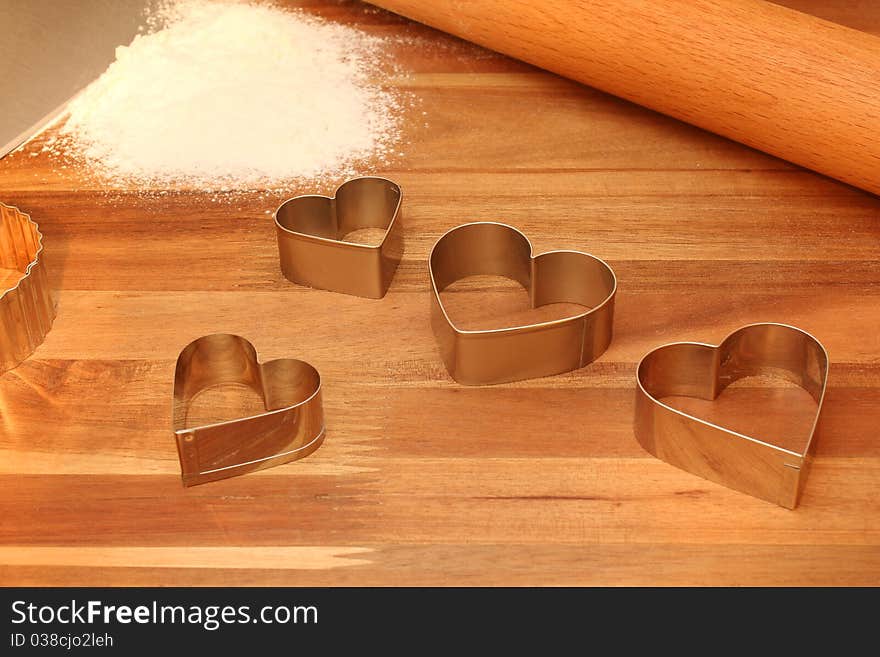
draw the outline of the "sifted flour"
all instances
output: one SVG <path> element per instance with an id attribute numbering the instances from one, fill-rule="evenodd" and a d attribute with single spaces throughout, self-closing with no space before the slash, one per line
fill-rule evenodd
<path id="1" fill-rule="evenodd" d="M 117 48 L 116 61 L 70 105 L 70 114 L 62 130 L 62 139 L 50 149 L 81 157 L 98 177 L 148 186 L 185 185 L 209 190 L 267 187 L 294 179 L 350 175 L 359 160 L 384 158 L 397 141 L 400 104 L 394 94 L 382 88 L 381 80 L 388 67 L 382 40 L 351 28 L 271 6 L 192 0 L 167 3 L 149 22 L 154 31 L 138 35 L 129 46 Z"/>

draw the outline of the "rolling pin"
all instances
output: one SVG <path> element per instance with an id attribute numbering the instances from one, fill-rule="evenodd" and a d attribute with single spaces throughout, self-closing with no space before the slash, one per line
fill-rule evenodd
<path id="1" fill-rule="evenodd" d="M 880 38 L 761 0 L 372 0 L 373 4 L 476 43 L 610 93 L 880 195 Z"/>

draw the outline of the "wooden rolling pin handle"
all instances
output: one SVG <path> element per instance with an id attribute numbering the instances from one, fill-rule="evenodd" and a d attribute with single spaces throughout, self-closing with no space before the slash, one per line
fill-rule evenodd
<path id="1" fill-rule="evenodd" d="M 450 0 L 373 0 L 374 4 L 500 52 L 592 86 L 880 195 L 880 38 L 760 0 Z"/>

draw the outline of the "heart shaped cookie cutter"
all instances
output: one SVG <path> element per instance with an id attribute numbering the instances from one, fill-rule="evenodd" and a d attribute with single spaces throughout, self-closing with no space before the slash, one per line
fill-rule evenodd
<path id="1" fill-rule="evenodd" d="M 402 224 L 400 218 L 402 191 L 396 183 L 381 177 L 360 177 L 349 180 L 338 187 L 334 196 L 302 195 L 286 201 L 274 212 L 281 268 L 285 277 L 297 284 L 368 298 L 381 299 L 387 291 L 403 252 Z M 344 237 L 354 231 L 376 227 L 386 231 L 379 244 L 370 245 L 344 241 Z"/>
<path id="2" fill-rule="evenodd" d="M 787 508 L 795 508 L 806 477 L 810 458 L 814 448 L 826 388 L 829 360 L 825 348 L 815 337 L 797 327 L 773 323 L 759 323 L 743 327 L 730 334 L 718 345 L 690 342 L 673 343 L 656 348 L 647 354 L 638 365 L 634 429 L 637 440 L 652 455 L 696 475 Z M 742 378 L 757 375 L 775 376 L 793 382 L 808 392 L 817 404 L 815 418 L 803 449 L 795 451 L 705 421 L 663 403 L 660 399 L 669 396 L 685 396 L 713 400 L 730 384 Z"/>
<path id="3" fill-rule="evenodd" d="M 302 458 L 314 452 L 323 442 L 325 433 L 319 372 L 307 362 L 293 359 L 280 359 L 259 363 L 254 346 L 243 337 L 229 334 L 212 334 L 196 339 L 182 350 L 176 363 L 172 416 L 184 486 L 191 486 L 259 470 Z M 193 427 L 187 426 L 187 412 L 193 399 L 204 390 L 222 384 L 239 384 L 249 387 L 262 396 L 266 412 L 243 418 Z"/>
<path id="4" fill-rule="evenodd" d="M 13 286 L 0 289 L 0 374 L 15 367 L 25 359 L 40 345 L 51 328 L 55 315 L 55 307 L 48 281 L 42 242 L 42 235 L 37 224 L 26 214 L 14 207 L 0 203 L 0 267 L 16 272 Z"/>
<path id="5" fill-rule="evenodd" d="M 495 384 L 551 375 L 573 370 L 589 364 L 606 350 L 611 341 L 615 295 L 617 286 L 616 277 L 610 266 L 598 258 L 579 251 L 557 250 L 534 255 L 531 244 L 524 234 L 512 226 L 494 222 L 477 222 L 462 225 L 448 231 L 434 244 L 429 261 L 429 271 L 432 287 L 432 325 L 444 363 L 451 376 L 460 383 L 471 385 Z M 487 330 L 464 330 L 456 327 L 443 306 L 440 293 L 455 281 L 472 275 L 498 275 L 517 281 L 527 290 L 532 308 L 552 303 L 566 302 L 579 304 L 590 309 L 569 317 L 527 325 Z"/>

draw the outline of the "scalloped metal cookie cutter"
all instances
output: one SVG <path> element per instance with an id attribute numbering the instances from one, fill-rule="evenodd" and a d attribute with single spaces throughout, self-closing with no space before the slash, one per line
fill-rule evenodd
<path id="1" fill-rule="evenodd" d="M 606 350 L 611 341 L 615 295 L 617 284 L 614 272 L 604 261 L 583 252 L 560 250 L 534 255 L 531 244 L 524 234 L 512 226 L 494 222 L 475 222 L 453 228 L 441 237 L 433 247 L 429 261 L 429 271 L 432 287 L 432 325 L 445 364 L 451 376 L 460 383 L 471 385 L 495 384 L 551 375 L 573 370 L 589 364 Z M 528 291 L 532 307 L 561 302 L 576 303 L 591 309 L 563 319 L 520 326 L 486 330 L 465 330 L 457 328 L 444 309 L 440 293 L 455 281 L 472 275 L 500 275 L 518 282 Z"/>
<path id="2" fill-rule="evenodd" d="M 402 224 L 400 218 L 402 191 L 396 183 L 381 177 L 360 177 L 347 181 L 338 187 L 334 196 L 304 195 L 287 200 L 276 210 L 275 215 L 281 269 L 286 278 L 297 284 L 368 298 L 381 299 L 387 291 L 403 252 Z M 386 231 L 379 244 L 369 245 L 343 241 L 344 237 L 354 231 L 367 228 L 380 228 Z"/>
<path id="3" fill-rule="evenodd" d="M 246 338 L 229 334 L 212 334 L 196 339 L 184 348 L 178 358 L 175 373 L 172 418 L 184 485 L 191 486 L 259 470 L 302 458 L 314 452 L 323 442 L 325 435 L 320 376 L 316 369 L 306 362 L 293 359 L 280 359 L 259 363 L 255 349 Z M 187 427 L 187 411 L 192 400 L 203 391 L 219 384 L 241 384 L 249 387 L 262 396 L 266 412 L 251 416 L 195 427 Z"/>
<path id="4" fill-rule="evenodd" d="M 42 243 L 42 235 L 37 224 L 26 214 L 14 207 L 0 203 L 0 267 L 21 273 L 13 287 L 0 291 L 0 374 L 15 367 L 28 357 L 42 342 L 51 328 L 55 315 L 55 307 L 48 281 Z"/>
<path id="5" fill-rule="evenodd" d="M 733 332 L 718 345 L 684 342 L 663 345 L 649 352 L 638 365 L 634 429 L 637 440 L 649 453 L 671 464 L 704 478 L 787 508 L 795 508 L 805 480 L 816 437 L 826 388 L 829 360 L 825 348 L 815 337 L 798 328 L 782 324 L 760 323 L 743 327 Z M 659 398 L 676 395 L 713 400 L 729 385 L 738 379 L 757 375 L 770 375 L 786 379 L 805 389 L 817 404 L 815 418 L 802 452 L 785 449 L 767 440 L 745 435 L 705 421 L 664 404 Z"/>

